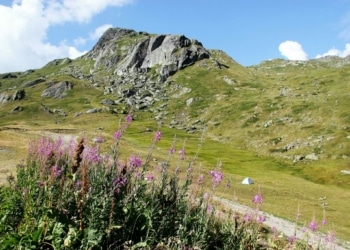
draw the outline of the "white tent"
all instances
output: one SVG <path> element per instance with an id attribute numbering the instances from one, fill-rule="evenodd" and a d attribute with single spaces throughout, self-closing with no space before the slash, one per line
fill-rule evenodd
<path id="1" fill-rule="evenodd" d="M 246 177 L 242 182 L 242 184 L 250 185 L 254 183 L 252 179 L 250 177 Z"/>

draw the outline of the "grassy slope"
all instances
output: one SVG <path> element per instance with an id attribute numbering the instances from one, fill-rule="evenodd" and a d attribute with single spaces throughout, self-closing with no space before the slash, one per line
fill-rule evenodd
<path id="1" fill-rule="evenodd" d="M 350 115 L 348 111 L 349 104 L 349 77 L 347 66 L 340 70 L 313 66 L 308 68 L 299 66 L 275 67 L 276 62 L 267 62 L 258 68 L 245 68 L 237 64 L 220 51 L 212 51 L 215 58 L 229 68 L 217 68 L 212 60 L 204 60 L 175 74 L 169 87 L 170 98 L 167 110 L 168 114 L 161 129 L 163 133 L 163 138 L 155 152 L 155 158 L 161 159 L 171 144 L 175 133 L 179 139 L 178 148 L 182 146 L 182 140 L 186 138 L 186 149 L 189 156 L 194 156 L 201 134 L 191 134 L 167 127 L 172 118 L 189 125 L 200 118 L 206 126 L 204 136 L 205 140 L 200 150 L 200 162 L 205 171 L 214 168 L 220 159 L 225 175 L 233 183 L 230 192 L 222 190 L 222 195 L 231 199 L 235 194 L 244 204 L 250 204 L 252 197 L 260 188 L 264 196 L 263 210 L 294 220 L 299 203 L 303 221 L 312 220 L 313 213 L 320 221 L 322 214 L 319 198 L 326 196 L 328 205 L 327 210 L 328 219 L 334 226 L 340 237 L 349 240 L 350 230 L 348 208 L 350 177 L 341 174 L 339 170 L 349 168 L 349 141 L 346 137 L 349 133 Z M 3 173 L 18 160 L 25 157 L 27 141 L 45 130 L 82 135 L 90 137 L 100 134 L 110 142 L 112 134 L 118 126 L 118 121 L 121 117 L 104 112 L 95 114 L 83 114 L 74 118 L 75 112 L 83 112 L 91 108 L 102 107 L 99 103 L 104 97 L 101 92 L 89 87 L 89 83 L 65 75 L 57 76 L 51 74 L 67 66 L 63 63 L 56 66 L 49 64 L 44 68 L 15 79 L 2 79 L 1 92 L 15 86 L 19 89 L 22 84 L 40 77 L 47 77 L 47 82 L 57 80 L 68 80 L 74 83 L 74 89 L 69 91 L 66 98 L 58 100 L 39 97 L 45 86 L 45 82 L 26 89 L 26 97 L 24 101 L 9 102 L 0 107 L 0 152 L 1 168 Z M 126 151 L 146 154 L 152 135 L 147 129 L 155 131 L 159 125 L 151 118 L 155 115 L 147 111 L 137 113 L 135 121 L 123 142 Z M 284 145 L 297 140 L 313 142 L 320 137 L 327 143 L 294 149 L 283 153 L 278 152 Z M 291 160 L 284 157 L 316 152 L 321 160 L 314 162 L 302 162 L 293 165 Z M 62 116 L 45 112 L 41 103 L 50 109 L 63 109 L 69 116 Z M 172 91 L 176 85 L 189 88 L 190 92 L 175 98 L 176 91 Z M 247 186 L 239 185 L 244 176 L 250 176 L 255 180 L 257 185 Z M 9 112 L 17 105 L 22 106 L 24 111 L 16 113 Z M 193 103 L 188 106 L 185 101 L 194 97 Z M 83 61 L 75 61 L 72 65 L 82 65 Z M 263 126 L 271 120 L 271 125 Z M 283 89 L 287 89 L 282 96 Z"/>

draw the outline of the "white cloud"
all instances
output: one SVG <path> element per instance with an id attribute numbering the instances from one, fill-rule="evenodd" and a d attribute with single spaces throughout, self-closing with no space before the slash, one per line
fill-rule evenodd
<path id="1" fill-rule="evenodd" d="M 85 22 L 89 21 L 93 16 L 99 13 L 107 7 L 110 6 L 118 6 L 120 7 L 124 5 L 129 4 L 133 2 L 133 0 L 59 0 L 61 1 L 55 0 L 51 0 L 47 6 L 46 11 L 47 17 L 50 22 L 56 23 L 60 23 L 68 21 L 72 21 Z"/>
<path id="2" fill-rule="evenodd" d="M 74 47 L 69 47 L 68 50 L 68 57 L 72 59 L 74 59 L 83 55 L 89 51 L 84 51 L 82 52 L 78 50 Z"/>
<path id="3" fill-rule="evenodd" d="M 87 39 L 80 37 L 77 38 L 73 40 L 75 46 L 76 45 L 77 46 L 86 44 L 87 40 Z"/>
<path id="4" fill-rule="evenodd" d="M 103 25 L 97 28 L 92 32 L 90 34 L 90 39 L 94 39 L 93 40 L 100 38 L 105 31 L 110 28 L 113 27 L 111 24 L 106 24 L 104 25 Z"/>
<path id="5" fill-rule="evenodd" d="M 350 55 L 350 43 L 346 43 L 345 48 L 343 51 L 339 50 L 335 48 L 333 48 L 322 54 L 317 55 L 316 58 L 319 58 L 327 56 L 334 56 L 345 57 L 349 55 Z"/>
<path id="6" fill-rule="evenodd" d="M 11 7 L 5 6 L 0 4 L 0 32 L 1 36 L 0 43 L 0 73 L 15 71 L 22 71 L 28 69 L 41 67 L 50 61 L 57 58 L 72 57 L 76 57 L 86 52 L 81 52 L 75 47 L 69 46 L 64 43 L 55 45 L 49 42 L 48 32 L 51 26 L 57 24 L 64 24 L 68 22 L 78 22 L 80 23 L 87 22 L 95 15 L 99 13 L 109 6 L 121 6 L 133 2 L 133 0 L 34 0 L 21 0 L 23 1 L 13 0 Z M 79 37 L 73 41 L 76 47 L 85 43 L 86 39 Z M 96 35 L 105 27 L 101 26 L 92 33 Z M 62 40 L 66 39 L 62 36 Z"/>
<path id="7" fill-rule="evenodd" d="M 284 41 L 286 42 L 282 42 L 279 46 L 279 49 L 280 53 L 288 59 L 291 60 L 307 60 L 307 55 L 304 51 L 302 47 L 298 42 L 292 41 Z"/>

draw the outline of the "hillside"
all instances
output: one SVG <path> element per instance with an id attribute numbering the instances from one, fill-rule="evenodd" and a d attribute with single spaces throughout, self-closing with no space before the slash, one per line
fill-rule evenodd
<path id="1" fill-rule="evenodd" d="M 138 147 L 141 152 L 149 143 L 143 135 L 159 127 L 169 138 L 162 143 L 170 143 L 175 134 L 188 139 L 189 154 L 196 151 L 197 141 L 203 134 L 206 140 L 200 154 L 206 164 L 215 165 L 220 158 L 224 171 L 238 183 L 243 176 L 251 176 L 261 184 L 272 201 L 286 194 L 294 197 L 292 208 L 281 212 L 277 204 L 265 208 L 284 217 L 292 217 L 300 200 L 318 207 L 318 198 L 326 192 L 334 196 L 342 192 L 341 198 L 333 197 L 336 208 L 344 206 L 350 195 L 350 175 L 343 174 L 350 170 L 350 58 L 331 57 L 305 61 L 290 61 L 279 59 L 263 62 L 258 65 L 243 67 L 222 51 L 205 49 L 200 42 L 181 35 L 159 35 L 116 28 L 107 31 L 89 53 L 75 60 L 57 59 L 38 69 L 30 69 L 24 72 L 13 72 L 0 75 L 0 149 L 1 171 L 5 176 L 25 154 L 28 140 L 45 132 L 79 136 L 99 134 L 110 138 L 121 116 L 133 111 L 136 125 L 130 132 L 128 144 L 129 148 Z M 292 185 L 296 181 L 303 183 L 305 189 L 310 187 L 312 197 L 303 197 L 304 190 L 298 190 Z M 251 194 L 252 190 L 246 191 L 237 186 L 236 192 L 242 192 L 243 201 Z M 280 193 L 276 194 L 274 188 L 284 183 L 289 186 L 281 188 Z M 341 213 L 337 210 L 329 213 L 334 218 L 340 218 Z M 349 224 L 343 224 L 340 230 L 344 236 Z"/>

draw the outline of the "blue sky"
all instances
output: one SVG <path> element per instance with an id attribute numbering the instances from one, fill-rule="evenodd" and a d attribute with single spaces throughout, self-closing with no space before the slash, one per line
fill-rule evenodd
<path id="1" fill-rule="evenodd" d="M 168 0 L 1 0 L 0 5 L 0 73 L 14 71 L 20 71 L 41 67 L 53 59 L 68 57 L 74 58 L 91 49 L 105 30 L 109 27 L 117 27 L 126 28 L 158 34 L 183 34 L 187 37 L 197 39 L 208 49 L 220 49 L 224 51 L 239 63 L 245 66 L 257 64 L 265 60 L 280 58 L 295 60 L 306 60 L 328 55 L 347 56 L 350 52 L 350 0 L 219 0 L 215 1 L 181 0 L 172 1 Z"/>

